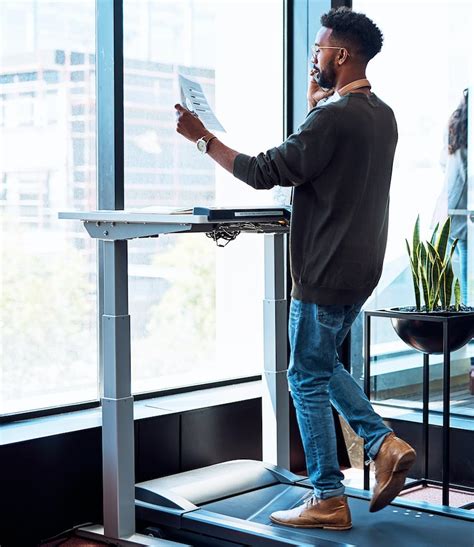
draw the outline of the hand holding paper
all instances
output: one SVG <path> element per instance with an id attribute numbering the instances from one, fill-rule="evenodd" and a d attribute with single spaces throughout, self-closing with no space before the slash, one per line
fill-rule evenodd
<path id="1" fill-rule="evenodd" d="M 211 131 L 225 131 L 212 110 L 204 93 L 200 84 L 180 74 L 179 76 L 179 80 L 181 91 L 181 97 L 182 105 L 192 110 Z"/>
<path id="2" fill-rule="evenodd" d="M 181 105 L 176 103 L 174 107 L 175 107 L 177 115 L 177 132 L 179 133 L 189 140 L 195 142 L 199 139 L 210 134 L 199 118 Z"/>

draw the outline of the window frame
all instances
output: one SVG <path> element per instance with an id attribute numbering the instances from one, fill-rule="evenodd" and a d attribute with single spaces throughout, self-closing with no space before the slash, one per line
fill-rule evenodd
<path id="1" fill-rule="evenodd" d="M 101 0 L 96 3 L 95 13 L 96 25 L 96 59 L 100 58 L 101 62 L 96 64 L 97 193 L 98 209 L 123 210 L 125 197 L 124 164 L 124 115 L 123 0 Z M 324 11 L 343 5 L 350 7 L 353 2 L 345 0 L 326 0 L 322 2 L 314 0 L 281 0 L 283 12 L 283 109 L 282 113 L 284 135 L 288 136 L 295 131 L 305 116 L 305 101 L 300 99 L 306 95 L 307 75 L 307 61 L 311 45 L 319 25 L 319 18 Z M 99 398 L 95 400 L 9 414 L 0 415 L 1 424 L 99 407 L 103 392 L 103 378 L 102 317 L 104 304 L 102 298 L 97 301 L 97 331 Z M 261 380 L 262 374 L 208 382 L 143 393 L 132 394 L 135 400 L 139 400 Z M 103 296 L 104 272 L 104 255 L 103 242 L 99 241 L 97 252 L 97 294 Z M 350 341 L 348 336 L 343 350 L 345 355 L 350 355 Z M 105 165 L 114 165 L 113 170 L 104 170 Z M 291 284 L 288 282 L 288 301 Z"/>

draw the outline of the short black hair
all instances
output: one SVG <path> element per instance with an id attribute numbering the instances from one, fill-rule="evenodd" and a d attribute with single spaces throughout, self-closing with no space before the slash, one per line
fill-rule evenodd
<path id="1" fill-rule="evenodd" d="M 321 20 L 321 25 L 332 30 L 332 36 L 335 41 L 343 41 L 351 45 L 356 48 L 356 52 L 367 62 L 371 59 L 381 50 L 383 42 L 383 35 L 381 31 L 374 22 L 362 13 L 353 12 L 350 8 L 345 7 L 341 7 L 336 9 L 332 9 L 327 13 L 322 15 Z"/>

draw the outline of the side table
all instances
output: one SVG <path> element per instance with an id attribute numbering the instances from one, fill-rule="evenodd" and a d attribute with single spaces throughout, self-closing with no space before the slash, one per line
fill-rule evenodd
<path id="1" fill-rule="evenodd" d="M 428 468 L 429 460 L 429 354 L 423 352 L 422 411 L 422 443 L 424 452 L 423 467 L 423 477 L 408 483 L 403 487 L 405 489 L 420 485 L 424 486 L 433 485 L 442 486 L 442 506 L 449 506 L 450 487 L 460 488 L 467 491 L 472 490 L 463 486 L 450 484 L 450 367 L 449 332 L 458 316 L 451 317 L 447 316 L 431 315 L 420 313 L 409 313 L 386 309 L 387 310 L 364 311 L 364 391 L 370 401 L 371 384 L 370 380 L 371 360 L 371 317 L 383 317 L 391 319 L 408 319 L 442 323 L 443 343 L 443 386 L 442 390 L 443 398 L 442 427 L 442 481 L 436 481 L 429 478 Z M 363 486 L 364 490 L 370 490 L 369 475 L 369 465 L 365 465 L 364 470 L 364 481 Z M 470 503 L 462 507 L 462 509 L 471 509 L 474 504 Z"/>

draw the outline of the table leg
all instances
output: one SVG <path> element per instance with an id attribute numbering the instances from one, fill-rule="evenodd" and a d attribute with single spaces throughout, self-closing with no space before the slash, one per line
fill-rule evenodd
<path id="1" fill-rule="evenodd" d="M 128 288 L 127 241 L 104 241 L 104 283 L 102 327 L 102 341 L 104 376 L 102 406 L 103 488 L 104 531 L 106 536 L 112 538 L 119 538 L 133 534 L 135 530 L 134 487 L 134 440 L 133 399 L 131 391 L 130 317 L 128 313 Z"/>
<path id="2" fill-rule="evenodd" d="M 289 408 L 289 392 L 287 380 L 288 357 L 287 330 L 286 266 L 287 242 L 287 234 L 265 234 L 264 238 L 265 252 L 265 288 L 264 311 L 264 364 L 262 406 L 262 427 L 263 461 L 289 469 L 290 465 Z"/>

